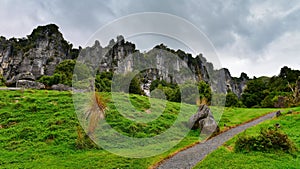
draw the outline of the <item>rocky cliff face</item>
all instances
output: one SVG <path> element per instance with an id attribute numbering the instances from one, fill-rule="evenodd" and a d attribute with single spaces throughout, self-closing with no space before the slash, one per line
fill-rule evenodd
<path id="1" fill-rule="evenodd" d="M 219 78 L 216 80 L 219 82 L 215 82 L 216 88 L 222 93 L 226 93 L 229 91 L 231 91 L 239 97 L 240 97 L 246 86 L 246 84 L 249 79 L 245 73 L 242 73 L 240 77 L 238 78 L 232 77 L 228 69 L 224 68 L 221 69 L 214 72 L 219 73 Z"/>
<path id="2" fill-rule="evenodd" d="M 97 40 L 92 47 L 88 47 L 82 50 L 80 54 L 83 62 L 90 63 L 95 69 L 99 69 L 101 71 L 115 71 L 120 73 L 129 72 L 136 70 L 142 71 L 143 83 L 144 81 L 143 87 L 148 88 L 153 80 L 165 80 L 166 82 L 179 83 L 183 83 L 187 80 L 194 79 L 198 81 L 203 80 L 210 84 L 215 92 L 222 93 L 226 93 L 230 90 L 238 96 L 240 96 L 246 84 L 247 79 L 242 77 L 238 78 L 232 78 L 228 69 L 214 70 L 213 64 L 209 62 L 200 54 L 193 59 L 192 55 L 180 50 L 175 51 L 166 47 L 164 44 L 158 45 L 146 53 L 141 53 L 135 49 L 135 45 L 129 42 L 126 42 L 122 36 L 117 37 L 117 41 L 111 40 L 107 47 L 103 48 Z M 190 71 L 194 76 L 192 77 L 185 71 Z"/>
<path id="3" fill-rule="evenodd" d="M 6 82 L 6 86 L 26 86 L 38 88 L 44 87 L 35 81 L 43 75 L 53 75 L 56 66 L 64 60 L 69 59 L 81 58 L 82 61 L 100 71 L 116 71 L 127 72 L 136 69 L 141 69 L 148 66 L 147 64 L 152 63 L 156 66 L 143 71 L 144 85 L 148 86 L 152 81 L 157 79 L 164 80 L 168 82 L 182 83 L 191 77 L 185 76 L 187 67 L 193 73 L 196 80 L 203 80 L 209 83 L 214 91 L 225 93 L 229 90 L 240 96 L 245 86 L 247 79 L 243 77 L 237 78 L 232 78 L 228 69 L 214 70 L 213 66 L 200 54 L 193 59 L 192 55 L 180 50 L 175 51 L 162 44 L 157 46 L 153 49 L 143 54 L 136 50 L 135 45 L 126 41 L 123 36 L 118 36 L 116 41 L 111 39 L 108 46 L 102 47 L 98 41 L 91 47 L 87 47 L 84 49 L 73 49 L 71 44 L 64 40 L 63 36 L 59 31 L 57 25 L 51 24 L 44 26 L 38 26 L 27 38 L 17 39 L 13 38 L 8 40 L 2 36 L 0 39 L 0 75 L 2 74 Z M 166 55 L 175 55 L 178 59 L 171 59 Z M 180 73 L 179 79 L 174 77 Z M 126 63 L 123 62 L 125 58 Z"/>
<path id="4" fill-rule="evenodd" d="M 30 81 L 34 83 L 37 79 L 43 75 L 53 75 L 55 68 L 55 66 L 65 59 L 72 59 L 76 56 L 72 56 L 72 45 L 68 44 L 64 39 L 62 35 L 58 30 L 57 26 L 53 24 L 45 26 L 40 26 L 33 31 L 27 38 L 17 39 L 13 38 L 8 40 L 1 36 L 0 43 L 0 74 L 2 74 L 8 86 L 14 86 L 18 85 L 18 81 L 22 81 L 24 84 L 24 80 Z"/>
<path id="5" fill-rule="evenodd" d="M 78 59 L 79 60 L 94 67 L 94 69 L 98 69 L 101 71 L 112 71 L 116 70 L 121 61 L 125 59 L 128 56 L 136 52 L 135 45 L 129 42 L 125 42 L 125 40 L 123 36 L 119 36 L 118 35 L 116 43 L 114 39 L 112 39 L 107 47 L 102 47 L 99 42 L 100 41 L 95 41 L 95 44 L 91 47 L 85 47 L 87 48 L 81 50 Z"/>

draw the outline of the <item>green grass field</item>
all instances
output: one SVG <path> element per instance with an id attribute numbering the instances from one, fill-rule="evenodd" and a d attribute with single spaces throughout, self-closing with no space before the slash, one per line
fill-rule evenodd
<path id="1" fill-rule="evenodd" d="M 72 100 L 72 94 L 69 92 L 64 92 L 40 90 L 27 90 L 23 91 L 0 91 L 0 168 L 147 168 L 171 154 L 193 143 L 199 141 L 199 131 L 192 131 L 178 144 L 171 149 L 157 156 L 145 158 L 129 158 L 118 156 L 100 148 L 78 148 L 78 131 L 82 131 L 79 124 Z M 158 105 L 149 116 L 150 119 L 158 116 L 156 120 L 148 122 L 146 125 L 140 125 L 126 118 L 122 118 L 112 102 L 108 102 L 109 109 L 106 113 L 107 120 L 116 130 L 129 136 L 138 138 L 151 137 L 164 131 L 171 126 L 176 119 L 181 105 L 177 103 L 168 102 L 166 107 L 161 115 L 154 112 L 159 112 L 161 100 L 154 100 L 152 104 Z M 224 123 L 228 127 L 237 125 L 254 118 L 275 110 L 276 109 L 255 109 L 233 108 L 226 108 L 220 122 L 221 129 L 225 130 Z M 137 111 L 129 111 L 135 116 L 150 108 L 150 104 L 147 97 L 135 95 L 131 95 L 130 100 Z M 192 111 L 195 110 L 195 106 L 191 105 L 184 105 Z M 128 96 L 121 94 L 116 97 L 120 100 Z M 110 99 L 110 94 L 102 93 L 104 97 Z M 180 119 L 182 122 L 187 121 L 189 117 Z"/>
<path id="2" fill-rule="evenodd" d="M 274 126 L 274 124 L 279 123 L 281 127 L 280 129 L 288 135 L 290 139 L 294 142 L 298 149 L 300 148 L 300 132 L 299 128 L 300 124 L 300 113 L 294 113 L 292 114 L 286 114 L 283 116 L 266 121 L 245 131 L 245 133 L 242 133 L 236 136 L 227 142 L 222 146 L 212 153 L 207 156 L 203 161 L 199 163 L 195 168 L 214 168 L 218 169 L 223 168 L 236 168 L 263 169 L 267 168 L 274 169 L 272 168 L 285 169 L 290 169 L 295 168 L 295 169 L 300 167 L 300 152 L 288 153 L 280 151 L 276 151 L 262 152 L 253 151 L 246 153 L 238 153 L 233 150 L 236 139 L 237 140 L 238 136 L 246 133 L 247 134 L 255 136 L 260 132 L 261 128 L 266 128 Z M 298 107 L 292 109 L 296 112 L 300 112 L 300 108 Z"/>

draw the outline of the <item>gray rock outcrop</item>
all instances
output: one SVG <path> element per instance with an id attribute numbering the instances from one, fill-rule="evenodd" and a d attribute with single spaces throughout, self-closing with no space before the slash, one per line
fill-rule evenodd
<path id="1" fill-rule="evenodd" d="M 151 61 L 155 63 L 156 67 L 146 70 L 142 73 L 143 81 L 145 88 L 152 82 L 157 79 L 169 82 L 181 83 L 192 78 L 187 76 L 180 76 L 176 79 L 174 74 L 183 73 L 186 71 L 179 71 L 187 66 L 194 75 L 196 81 L 202 80 L 210 84 L 213 91 L 220 93 L 226 93 L 229 89 L 238 96 L 240 96 L 248 79 L 243 77 L 237 78 L 231 77 L 230 73 L 227 69 L 215 70 L 212 63 L 209 62 L 200 54 L 193 58 L 191 54 L 186 53 L 180 49 L 175 51 L 162 44 L 155 47 L 151 50 L 145 53 L 140 53 L 134 44 L 125 40 L 123 36 L 118 36 L 116 41 L 111 39 L 108 46 L 102 47 L 99 41 L 95 41 L 94 45 L 90 47 L 76 49 L 64 39 L 57 26 L 53 24 L 44 26 L 40 26 L 33 30 L 33 32 L 25 38 L 15 38 L 7 39 L 0 36 L 0 73 L 6 82 L 6 86 L 16 86 L 17 82 L 21 80 L 33 81 L 36 82 L 41 76 L 45 75 L 49 76 L 53 75 L 56 66 L 61 62 L 67 59 L 75 59 L 80 54 L 79 58 L 90 58 L 84 62 L 98 71 L 114 71 L 120 67 L 120 63 L 126 58 L 137 54 L 139 60 L 128 59 L 126 63 L 121 67 L 124 72 L 129 72 L 135 69 L 137 65 L 135 63 L 144 61 L 143 58 L 152 57 Z M 165 55 L 178 55 L 178 60 L 171 60 Z M 182 60 L 185 64 L 179 61 Z M 25 86 L 31 86 L 32 84 Z"/>
<path id="2" fill-rule="evenodd" d="M 214 118 L 212 113 L 208 106 L 204 105 L 200 105 L 198 109 L 197 113 L 191 116 L 188 122 L 188 126 L 193 130 L 201 129 L 200 130 L 201 134 L 208 135 L 212 134 L 219 131 L 219 128 L 217 123 Z"/>
<path id="3" fill-rule="evenodd" d="M 17 81 L 24 80 L 35 81 L 43 75 L 53 75 L 56 66 L 62 61 L 66 59 L 73 59 L 74 56 L 71 55 L 72 45 L 65 41 L 62 35 L 58 30 L 57 26 L 53 24 L 44 26 L 40 26 L 33 30 L 33 32 L 25 38 L 20 39 L 12 38 L 8 40 L 3 37 L 0 38 L 0 72 L 3 76 L 6 82 L 6 86 L 16 86 Z"/>
<path id="4" fill-rule="evenodd" d="M 242 76 L 239 78 L 233 78 L 228 70 L 226 69 L 215 70 L 212 63 L 209 62 L 200 54 L 193 58 L 192 55 L 180 50 L 175 51 L 168 48 L 163 44 L 155 46 L 154 48 L 144 54 L 135 49 L 135 45 L 124 40 L 125 37 L 119 36 L 116 42 L 112 39 L 107 47 L 103 48 L 97 40 L 94 45 L 81 50 L 79 58 L 82 58 L 82 62 L 90 63 L 95 69 L 99 69 L 101 71 L 115 71 L 117 70 L 124 73 L 141 68 L 146 67 L 151 64 L 152 65 L 156 65 L 150 69 L 145 70 L 142 74 L 143 80 L 143 86 L 149 86 L 149 84 L 155 80 L 163 80 L 170 83 L 182 83 L 188 80 L 194 79 L 198 81 L 202 80 L 210 84 L 212 90 L 218 93 L 225 93 L 229 90 L 236 94 L 239 98 L 246 85 L 247 80 L 248 79 Z M 194 77 L 188 76 L 184 76 L 185 72 L 187 67 Z M 178 59 L 169 59 L 175 57 L 172 57 L 177 55 Z M 126 57 L 126 63 L 122 62 Z M 183 76 L 177 76 L 182 73 Z M 144 89 L 148 91 L 147 87 Z"/>
<path id="5" fill-rule="evenodd" d="M 52 85 L 51 88 L 53 90 L 63 91 L 67 91 L 72 90 L 72 88 L 66 85 L 62 84 L 58 84 L 56 85 Z"/>
<path id="6" fill-rule="evenodd" d="M 38 89 L 45 89 L 45 85 L 41 83 L 35 81 L 27 80 L 17 80 L 16 85 L 17 88 L 23 88 Z"/>

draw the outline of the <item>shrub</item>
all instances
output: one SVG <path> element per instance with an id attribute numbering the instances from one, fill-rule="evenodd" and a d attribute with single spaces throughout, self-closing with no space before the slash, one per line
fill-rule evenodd
<path id="1" fill-rule="evenodd" d="M 41 77 L 38 81 L 38 82 L 42 83 L 47 86 L 52 86 L 53 84 L 53 76 L 47 76 L 45 75 Z"/>
<path id="2" fill-rule="evenodd" d="M 225 106 L 228 107 L 238 107 L 239 105 L 239 101 L 237 96 L 232 92 L 228 92 L 226 96 L 226 101 Z"/>
<path id="3" fill-rule="evenodd" d="M 50 87 L 55 84 L 62 84 L 70 86 L 72 86 L 72 83 L 73 77 L 76 77 L 76 81 L 79 82 L 83 80 L 87 80 L 90 76 L 91 78 L 91 73 L 89 69 L 86 65 L 83 64 L 78 62 L 77 65 L 75 60 L 64 60 L 56 66 L 54 74 L 51 76 L 42 76 L 38 81 L 44 84 L 48 87 Z M 73 72 L 75 65 L 77 66 L 76 67 L 75 72 Z"/>
<path id="4" fill-rule="evenodd" d="M 143 95 L 141 94 L 145 94 L 144 93 L 141 88 L 141 83 L 139 78 L 135 76 L 131 81 L 129 87 L 129 93 Z"/>
<path id="5" fill-rule="evenodd" d="M 245 133 L 241 136 L 239 137 L 235 143 L 235 151 L 238 152 L 261 151 L 266 151 L 279 150 L 290 153 L 297 150 L 293 142 L 289 139 L 287 135 L 278 129 L 276 128 L 270 128 L 268 129 L 261 129 L 260 134 L 257 136 L 250 136 L 245 134 Z"/>
<path id="6" fill-rule="evenodd" d="M 211 102 L 212 96 L 212 92 L 210 87 L 209 84 L 205 83 L 207 82 L 202 81 L 201 80 L 198 84 L 199 93 L 201 101 L 203 99 L 207 100 L 207 102 Z"/>
<path id="7" fill-rule="evenodd" d="M 85 116 L 88 121 L 88 135 L 92 137 L 94 136 L 94 133 L 97 126 L 100 120 L 100 119 L 104 119 L 105 115 L 105 111 L 107 108 L 106 103 L 109 101 L 105 99 L 102 96 L 97 93 L 93 93 L 95 94 L 91 96 L 91 99 L 90 104 L 89 104 L 85 113 Z"/>

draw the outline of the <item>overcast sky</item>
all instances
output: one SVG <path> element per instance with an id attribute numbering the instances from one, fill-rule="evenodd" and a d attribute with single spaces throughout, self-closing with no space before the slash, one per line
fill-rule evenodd
<path id="1" fill-rule="evenodd" d="M 198 27 L 211 41 L 215 47 L 222 66 L 228 68 L 233 76 L 239 76 L 241 72 L 246 72 L 250 77 L 266 75 L 271 76 L 279 74 L 280 68 L 286 65 L 296 69 L 300 69 L 300 0 L 268 0 L 264 1 L 258 0 L 162 0 L 57 0 L 0 0 L 0 35 L 7 37 L 23 37 L 31 33 L 32 29 L 39 25 L 44 25 L 50 23 L 54 23 L 58 25 L 65 38 L 76 46 L 84 46 L 88 39 L 101 27 L 123 16 L 141 12 L 160 12 L 167 13 L 181 17 Z"/>

